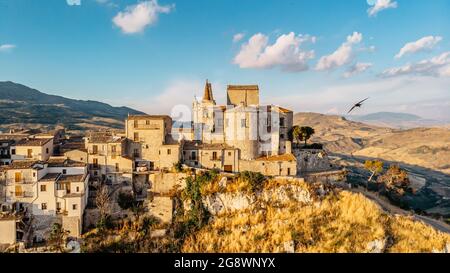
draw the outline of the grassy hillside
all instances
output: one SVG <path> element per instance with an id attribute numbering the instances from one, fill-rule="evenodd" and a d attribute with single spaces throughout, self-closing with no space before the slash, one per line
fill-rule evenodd
<path id="1" fill-rule="evenodd" d="M 70 130 L 89 129 L 97 127 L 108 127 L 119 128 L 123 127 L 123 121 L 128 114 L 139 114 L 143 113 L 127 107 L 116 107 L 103 103 L 95 101 L 76 100 L 54 95 L 49 95 L 23 85 L 18 84 L 11 82 L 0 82 L 0 122 L 3 128 L 26 127 L 38 128 L 41 127 L 50 127 L 56 125 L 62 125 Z"/>

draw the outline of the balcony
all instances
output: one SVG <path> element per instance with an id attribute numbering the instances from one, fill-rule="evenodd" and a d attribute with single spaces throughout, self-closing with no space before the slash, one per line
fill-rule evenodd
<path id="1" fill-rule="evenodd" d="M 6 184 L 6 185 L 10 186 L 8 185 L 21 184 L 33 184 L 37 182 L 27 178 L 21 179 L 16 179 L 12 178 L 14 179 L 7 179 Z"/>
<path id="2" fill-rule="evenodd" d="M 139 129 L 154 130 L 158 130 L 162 128 L 158 125 L 154 124 L 137 124 L 136 126 L 136 123 L 133 127 L 135 128 L 133 129 Z"/>
<path id="3" fill-rule="evenodd" d="M 222 161 L 222 157 L 211 157 L 210 160 L 213 161 Z"/>
<path id="4" fill-rule="evenodd" d="M 18 198 L 32 198 L 34 197 L 34 193 L 32 192 L 20 191 L 22 192 L 15 192 L 15 197 Z"/>

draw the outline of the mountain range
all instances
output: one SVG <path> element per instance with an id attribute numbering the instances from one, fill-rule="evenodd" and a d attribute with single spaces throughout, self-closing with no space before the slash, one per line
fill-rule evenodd
<path id="1" fill-rule="evenodd" d="M 88 100 L 77 100 L 54 95 L 50 95 L 20 84 L 9 82 L 0 82 L 0 124 L 2 124 L 2 129 L 17 128 L 40 128 L 53 127 L 60 124 L 69 130 L 80 130 L 104 128 L 123 128 L 123 122 L 128 114 L 143 114 L 142 112 L 126 107 L 114 107 L 108 104 L 100 102 Z"/>
<path id="2" fill-rule="evenodd" d="M 344 116 L 349 120 L 357 121 L 369 124 L 384 127 L 396 128 L 401 129 L 407 129 L 421 127 L 429 127 L 442 126 L 447 124 L 447 122 L 430 119 L 426 119 L 421 117 L 417 115 L 406 113 L 382 112 L 378 112 L 365 115 L 352 115 Z"/>

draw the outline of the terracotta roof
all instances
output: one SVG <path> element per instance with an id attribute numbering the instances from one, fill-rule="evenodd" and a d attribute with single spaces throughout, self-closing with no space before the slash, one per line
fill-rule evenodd
<path id="1" fill-rule="evenodd" d="M 114 135 L 112 132 L 92 132 L 88 134 L 87 133 L 88 142 L 91 143 L 119 143 L 123 141 L 125 139 L 122 137 Z"/>
<path id="2" fill-rule="evenodd" d="M 82 162 L 79 162 L 64 158 L 58 158 L 56 159 L 50 159 L 47 161 L 48 165 L 48 167 L 82 167 L 86 166 L 86 164 Z"/>
<path id="3" fill-rule="evenodd" d="M 58 180 L 59 183 L 70 182 L 83 182 L 85 180 L 86 176 L 86 174 L 82 174 L 78 175 L 61 175 L 61 176 Z"/>
<path id="4" fill-rule="evenodd" d="M 165 119 L 171 119 L 170 116 L 166 115 L 130 115 L 126 118 L 129 120 L 145 120 L 152 119 L 156 120 Z"/>
<path id="5" fill-rule="evenodd" d="M 52 138 L 48 138 L 40 139 L 33 138 L 29 139 L 23 139 L 19 141 L 14 145 L 16 146 L 43 146 L 52 140 Z"/>
<path id="6" fill-rule="evenodd" d="M 294 112 L 290 110 L 282 107 L 277 107 L 279 108 L 281 112 L 286 113 L 287 113 Z"/>
<path id="7" fill-rule="evenodd" d="M 47 173 L 45 176 L 40 179 L 39 178 L 39 182 L 49 182 L 58 180 L 58 179 L 61 175 L 61 173 Z"/>
<path id="8" fill-rule="evenodd" d="M 211 83 L 207 82 L 209 81 L 207 79 L 205 86 L 204 92 L 203 101 L 214 101 L 213 99 L 212 88 Z"/>
<path id="9" fill-rule="evenodd" d="M 35 160 L 15 160 L 9 165 L 5 166 L 5 169 L 25 169 L 36 168 L 40 168 L 34 166 L 39 163 L 43 164 L 43 162 Z"/>
<path id="10" fill-rule="evenodd" d="M 204 143 L 200 143 L 198 142 L 186 141 L 183 147 L 184 150 L 198 150 L 196 149 L 205 150 L 213 150 L 232 149 L 237 149 L 237 148 L 221 143 L 210 144 Z"/>
<path id="11" fill-rule="evenodd" d="M 228 85 L 227 90 L 259 90 L 259 86 L 257 85 Z"/>
<path id="12" fill-rule="evenodd" d="M 281 155 L 277 155 L 266 157 L 262 157 L 255 159 L 258 161 L 292 161 L 296 160 L 295 156 L 292 154 L 285 154 Z"/>

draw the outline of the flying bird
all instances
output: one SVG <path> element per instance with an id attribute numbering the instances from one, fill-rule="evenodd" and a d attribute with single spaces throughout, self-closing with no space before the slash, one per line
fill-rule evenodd
<path id="1" fill-rule="evenodd" d="M 363 104 L 363 102 L 364 102 L 370 98 L 367 98 L 355 104 L 348 112 L 348 114 L 354 110 L 354 109 L 358 107 L 360 108 Z"/>

